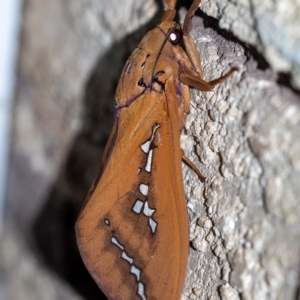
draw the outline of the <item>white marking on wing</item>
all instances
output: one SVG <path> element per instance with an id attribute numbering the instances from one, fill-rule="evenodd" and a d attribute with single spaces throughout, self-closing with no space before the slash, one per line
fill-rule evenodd
<path id="1" fill-rule="evenodd" d="M 156 222 L 151 218 L 149 218 L 149 224 L 151 228 L 153 234 L 154 233 L 156 232 L 157 222 Z"/>
<path id="2" fill-rule="evenodd" d="M 145 202 L 143 213 L 145 213 L 143 214 L 149 217 L 151 217 L 156 210 L 155 209 L 151 209 L 148 204 L 148 201 Z"/>
<path id="3" fill-rule="evenodd" d="M 145 184 L 141 183 L 143 184 L 140 184 L 139 189 L 141 193 L 145 196 L 147 196 L 149 188 L 149 186 Z"/>
<path id="4" fill-rule="evenodd" d="M 151 140 L 147 140 L 144 144 L 141 145 L 141 148 L 143 152 L 147 154 L 149 151 L 151 143 Z"/>
<path id="5" fill-rule="evenodd" d="M 160 126 L 161 125 L 157 124 L 152 128 L 152 131 L 151 138 L 145 142 L 141 146 L 142 151 L 147 154 L 149 151 L 151 143 L 152 144 L 154 137 L 155 134 L 157 130 Z"/>
<path id="6" fill-rule="evenodd" d="M 133 206 L 133 211 L 138 214 L 141 212 L 142 208 L 144 203 L 140 200 L 138 199 L 135 203 L 134 208 Z"/>
<path id="7" fill-rule="evenodd" d="M 130 271 L 130 272 L 136 276 L 138 282 L 140 280 L 140 276 L 141 270 L 135 266 L 133 264 Z"/>
<path id="8" fill-rule="evenodd" d="M 149 174 L 151 171 L 152 160 L 153 154 L 153 150 L 152 148 L 149 152 L 147 159 L 147 162 L 145 168 L 145 172 L 146 170 Z"/>
<path id="9" fill-rule="evenodd" d="M 145 293 L 145 288 L 144 284 L 140 281 L 141 273 L 141 269 L 140 269 L 133 264 L 134 259 L 128 255 L 125 251 L 123 246 L 119 243 L 116 237 L 112 237 L 111 242 L 123 251 L 122 252 L 121 257 L 125 260 L 131 265 L 130 272 L 131 274 L 135 275 L 138 283 L 138 287 L 137 292 L 139 296 L 140 296 L 142 300 L 147 300 Z"/>
<path id="10" fill-rule="evenodd" d="M 122 253 L 122 258 L 129 262 L 131 265 L 133 262 L 133 258 L 129 257 L 124 250 Z"/>
<path id="11" fill-rule="evenodd" d="M 156 124 L 153 128 L 153 132 L 152 135 L 153 137 L 154 135 L 157 130 L 161 125 L 160 124 Z"/>
<path id="12" fill-rule="evenodd" d="M 112 237 L 111 242 L 116 245 L 116 246 L 122 250 L 125 248 L 118 242 L 118 240 L 114 237 Z"/>
<path id="13" fill-rule="evenodd" d="M 144 290 L 144 284 L 140 282 L 138 284 L 138 294 L 141 296 L 142 300 L 146 300 L 146 298 Z"/>

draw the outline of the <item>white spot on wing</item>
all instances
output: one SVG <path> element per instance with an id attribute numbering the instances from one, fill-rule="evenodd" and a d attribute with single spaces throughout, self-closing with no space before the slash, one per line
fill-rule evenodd
<path id="1" fill-rule="evenodd" d="M 148 200 L 147 202 L 146 200 L 143 212 L 144 214 L 145 215 L 149 217 L 151 217 L 155 211 L 155 209 L 151 209 L 148 204 Z"/>
<path id="2" fill-rule="evenodd" d="M 140 276 L 141 270 L 136 267 L 133 265 L 132 266 L 130 272 L 136 276 L 138 282 L 140 280 Z"/>
<path id="3" fill-rule="evenodd" d="M 144 290 L 144 284 L 140 282 L 139 281 L 138 288 L 138 295 L 140 295 L 142 299 L 142 300 L 146 300 L 146 298 Z"/>
<path id="4" fill-rule="evenodd" d="M 152 137 L 153 136 L 154 136 L 155 133 L 160 126 L 160 124 L 156 124 L 153 129 Z"/>
<path id="5" fill-rule="evenodd" d="M 149 174 L 151 171 L 152 160 L 153 154 L 153 150 L 152 148 L 149 152 L 147 159 L 147 162 L 145 168 L 145 172 L 146 170 Z"/>
<path id="6" fill-rule="evenodd" d="M 148 140 L 143 144 L 141 146 L 142 151 L 147 154 L 149 151 L 151 143 L 153 142 L 154 136 L 157 130 L 160 126 L 161 125 L 157 124 L 153 126 L 152 130 L 152 134 L 150 139 Z"/>
<path id="7" fill-rule="evenodd" d="M 143 152 L 147 154 L 148 153 L 150 148 L 151 140 L 147 140 L 144 144 L 141 145 L 141 148 Z"/>
<path id="8" fill-rule="evenodd" d="M 138 199 L 135 203 L 134 208 L 133 206 L 133 211 L 138 214 L 140 213 L 143 206 L 143 202 L 142 201 Z"/>
<path id="9" fill-rule="evenodd" d="M 144 284 L 140 281 L 141 273 L 141 269 L 140 269 L 133 264 L 134 259 L 128 255 L 125 251 L 123 246 L 119 243 L 116 237 L 112 237 L 111 242 L 123 251 L 122 252 L 121 257 L 125 260 L 131 265 L 130 272 L 132 274 L 136 276 L 137 281 L 138 285 L 137 290 L 138 295 L 140 296 L 142 300 L 147 300 L 145 293 L 145 288 Z"/>
<path id="10" fill-rule="evenodd" d="M 122 258 L 129 262 L 131 265 L 133 263 L 133 259 L 127 255 L 125 251 L 123 251 L 122 254 Z"/>
<path id="11" fill-rule="evenodd" d="M 118 242 L 118 240 L 114 237 L 112 237 L 111 242 L 116 245 L 116 246 L 122 250 L 125 248 Z"/>
<path id="12" fill-rule="evenodd" d="M 151 218 L 149 218 L 149 224 L 151 228 L 152 233 L 155 233 L 156 232 L 157 222 L 156 222 Z"/>
<path id="13" fill-rule="evenodd" d="M 147 196 L 149 188 L 149 186 L 145 184 L 141 183 L 143 184 L 140 184 L 139 189 L 141 193 L 145 196 Z"/>

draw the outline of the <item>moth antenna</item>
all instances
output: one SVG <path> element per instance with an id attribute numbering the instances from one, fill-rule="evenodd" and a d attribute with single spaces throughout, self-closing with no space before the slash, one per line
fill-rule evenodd
<path id="1" fill-rule="evenodd" d="M 151 81 L 150 86 L 152 90 L 153 80 L 154 70 L 158 60 L 159 56 L 161 53 L 163 48 L 172 32 L 176 29 L 177 25 L 174 25 L 169 31 L 165 37 L 165 38 L 162 44 L 161 45 L 156 57 L 155 62 L 154 62 L 151 74 Z"/>

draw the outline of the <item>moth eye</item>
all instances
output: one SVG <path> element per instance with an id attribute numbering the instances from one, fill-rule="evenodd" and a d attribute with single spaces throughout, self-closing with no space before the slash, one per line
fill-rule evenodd
<path id="1" fill-rule="evenodd" d="M 171 33 L 169 38 L 171 43 L 174 45 L 178 45 L 181 41 L 182 37 L 182 33 L 181 29 L 176 29 Z"/>

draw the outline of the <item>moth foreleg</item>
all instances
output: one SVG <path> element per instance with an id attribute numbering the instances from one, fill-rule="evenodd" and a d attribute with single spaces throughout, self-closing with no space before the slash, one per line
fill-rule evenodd
<path id="1" fill-rule="evenodd" d="M 182 156 L 182 161 L 190 167 L 198 176 L 201 182 L 204 182 L 205 180 L 205 178 L 200 171 L 192 161 L 187 157 L 186 157 L 184 152 L 181 148 Z"/>
<path id="2" fill-rule="evenodd" d="M 193 67 L 199 75 L 200 78 L 203 78 L 203 73 L 201 65 L 201 59 L 194 42 L 190 35 L 190 32 L 192 28 L 192 20 L 196 11 L 198 8 L 201 1 L 202 0 L 195 0 L 189 9 L 185 17 L 184 23 L 183 26 L 183 40 L 188 57 Z"/>
<path id="3" fill-rule="evenodd" d="M 177 0 L 165 0 L 166 6 L 167 4 L 167 9 L 164 13 L 162 17 L 161 22 L 168 21 L 172 21 L 174 19 L 176 12 L 175 8 Z"/>
<path id="4" fill-rule="evenodd" d="M 209 82 L 205 81 L 203 77 L 203 73 L 201 65 L 201 59 L 194 42 L 190 35 L 189 35 L 192 28 L 192 20 L 196 11 L 198 8 L 201 0 L 194 0 L 193 4 L 192 4 L 187 13 L 184 21 L 183 30 L 183 40 L 185 45 L 185 49 L 189 59 L 194 69 L 198 73 L 196 76 L 194 72 L 187 72 L 189 71 L 182 72 L 179 76 L 180 81 L 185 84 L 203 91 L 209 91 L 213 89 L 216 85 L 222 82 L 228 78 L 233 72 L 237 70 L 237 68 L 233 68 L 225 75 L 221 77 Z"/>
<path id="5" fill-rule="evenodd" d="M 233 74 L 232 73 L 238 70 L 238 68 L 234 67 L 226 74 L 216 79 L 209 82 L 206 81 L 199 76 L 195 76 L 194 74 L 187 72 L 182 72 L 179 76 L 179 80 L 183 83 L 191 87 L 193 87 L 199 90 L 204 91 L 210 91 L 218 84 L 224 81 L 229 77 Z"/>
<path id="6" fill-rule="evenodd" d="M 174 10 L 177 2 L 177 0 L 165 0 L 166 6 L 167 4 L 167 9 L 172 10 Z"/>

